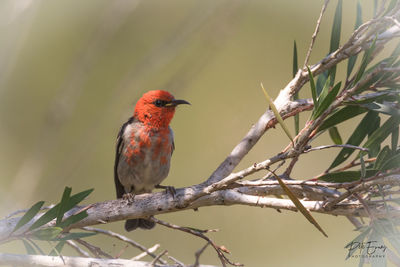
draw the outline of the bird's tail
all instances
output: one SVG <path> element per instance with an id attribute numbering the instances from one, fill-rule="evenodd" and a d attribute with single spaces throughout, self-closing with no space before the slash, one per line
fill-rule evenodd
<path id="1" fill-rule="evenodd" d="M 125 230 L 129 232 L 134 230 L 137 228 L 148 229 L 146 230 L 151 229 L 155 227 L 155 223 L 153 221 L 145 219 L 130 219 L 125 221 Z"/>

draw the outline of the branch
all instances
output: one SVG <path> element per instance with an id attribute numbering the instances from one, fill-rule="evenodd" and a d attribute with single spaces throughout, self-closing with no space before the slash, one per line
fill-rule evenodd
<path id="1" fill-rule="evenodd" d="M 81 228 L 81 227 L 130 219 L 148 217 L 154 215 L 174 212 L 191 209 L 197 209 L 201 207 L 221 205 L 227 206 L 234 205 L 245 205 L 250 206 L 265 207 L 295 211 L 297 210 L 293 203 L 287 199 L 278 199 L 267 197 L 268 195 L 276 194 L 276 189 L 266 187 L 261 190 L 258 189 L 254 184 L 241 186 L 240 188 L 228 189 L 220 189 L 212 193 L 199 197 L 195 201 L 184 207 L 180 207 L 179 203 L 192 198 L 192 195 L 185 192 L 192 192 L 192 187 L 177 189 L 177 195 L 174 197 L 164 192 L 137 195 L 133 204 L 125 200 L 121 199 L 113 200 L 91 204 L 91 208 L 87 209 L 88 217 L 71 226 L 71 228 Z M 353 187 L 361 183 L 364 188 L 379 184 L 397 186 L 400 184 L 400 174 L 391 174 L 387 176 L 376 177 L 350 183 L 332 183 L 308 181 L 285 181 L 286 185 L 295 192 L 297 186 L 301 186 L 310 192 L 310 187 L 313 194 L 318 195 L 320 199 L 324 199 L 328 198 L 332 199 L 342 194 L 338 191 L 326 190 L 326 187 L 343 188 Z M 330 210 L 325 207 L 326 202 L 321 200 L 317 201 L 312 201 L 302 200 L 303 205 L 311 211 L 326 214 L 348 216 L 348 215 L 368 217 L 361 203 L 357 201 L 349 201 L 337 203 Z M 0 219 L 0 243 L 6 240 L 20 218 Z M 392 210 L 386 211 L 381 204 L 371 203 L 371 209 L 376 217 L 400 217 L 400 210 L 394 206 Z M 277 181 L 266 181 L 259 182 L 259 186 L 264 185 L 277 185 Z M 22 231 L 31 225 L 32 221 L 22 228 Z M 81 209 L 83 207 L 75 207 L 71 212 Z M 46 226 L 54 226 L 54 221 Z M 202 190 L 197 193 L 202 195 Z M 298 187 L 296 191 L 301 191 Z M 249 194 L 253 191 L 253 195 Z"/>
<path id="2" fill-rule="evenodd" d="M 355 30 L 346 43 L 341 47 L 327 56 L 319 62 L 310 67 L 313 77 L 329 69 L 333 66 L 348 58 L 368 49 L 374 38 L 378 34 L 376 41 L 377 45 L 383 45 L 400 34 L 400 28 L 392 21 L 382 17 L 374 19 L 368 21 Z M 269 129 L 268 124 L 275 118 L 271 110 L 267 110 L 259 119 L 240 142 L 235 147 L 229 155 L 218 167 L 212 174 L 205 183 L 209 185 L 223 179 L 230 174 L 243 158 L 254 146 L 265 132 Z M 287 113 L 293 103 L 290 99 L 309 80 L 307 69 L 303 68 L 297 72 L 296 76 L 281 90 L 274 103 L 283 118 Z M 387 16 L 392 16 L 400 11 L 400 5 L 396 5 L 391 12 L 388 13 Z M 388 23 L 395 25 L 388 29 Z"/>
<path id="3" fill-rule="evenodd" d="M 8 254 L 4 253 L 0 253 L 0 265 L 21 266 L 41 266 L 45 267 L 50 266 L 54 267 L 77 266 L 107 266 L 112 267 L 116 266 L 135 267 L 149 267 L 149 262 L 127 260 L 123 259 L 103 259 L 95 258 L 75 257 L 71 257 L 63 256 L 62 258 L 58 256 L 30 255 Z M 156 266 L 163 267 L 173 267 L 177 265 L 162 264 Z M 200 265 L 200 267 L 216 267 L 209 265 Z"/>

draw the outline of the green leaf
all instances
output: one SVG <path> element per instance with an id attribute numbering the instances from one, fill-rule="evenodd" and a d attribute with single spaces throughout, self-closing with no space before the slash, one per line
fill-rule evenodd
<path id="1" fill-rule="evenodd" d="M 365 178 L 366 176 L 366 167 L 365 162 L 362 155 L 360 155 L 361 172 L 361 179 Z"/>
<path id="2" fill-rule="evenodd" d="M 392 0 L 389 4 L 387 9 L 384 14 L 385 15 L 391 11 L 392 11 L 398 1 L 399 0 Z"/>
<path id="3" fill-rule="evenodd" d="M 285 133 L 293 143 L 293 138 L 290 133 L 278 111 L 273 101 L 265 89 L 262 83 L 261 82 L 261 87 L 268 102 L 270 106 L 270 107 L 274 114 L 278 122 L 281 126 Z"/>
<path id="4" fill-rule="evenodd" d="M 340 172 L 328 173 L 324 175 L 319 177 L 318 180 L 322 180 L 322 181 L 339 183 L 350 182 L 360 180 L 361 176 L 361 172 L 359 171 L 342 171 L 344 172 Z M 379 171 L 375 170 L 366 170 L 366 177 L 370 177 L 374 175 Z"/>
<path id="5" fill-rule="evenodd" d="M 379 118 L 375 112 L 369 111 L 364 117 L 354 131 L 347 141 L 346 144 L 354 145 L 355 146 L 359 146 L 364 139 L 370 131 L 372 126 L 375 125 L 372 123 L 378 119 L 376 118 Z M 346 147 L 342 149 L 341 150 L 330 166 L 329 169 L 331 169 L 337 166 L 342 163 L 350 157 L 354 151 L 354 149 Z"/>
<path id="6" fill-rule="evenodd" d="M 318 132 L 325 130 L 340 123 L 352 118 L 367 111 L 367 109 L 359 106 L 357 105 L 348 105 L 343 108 L 336 111 L 324 121 L 318 129 Z"/>
<path id="7" fill-rule="evenodd" d="M 386 170 L 394 169 L 395 168 L 399 168 L 400 166 L 400 154 L 396 154 L 396 155 L 390 158 L 381 166 L 381 170 L 385 171 Z"/>
<path id="8" fill-rule="evenodd" d="M 362 104 L 362 106 L 370 110 L 376 111 L 384 114 L 396 116 L 400 116 L 400 110 L 396 108 L 395 109 L 392 105 L 386 104 L 382 104 L 377 102 L 374 102 L 370 103 Z"/>
<path id="9" fill-rule="evenodd" d="M 50 227 L 46 228 L 40 229 L 34 231 L 32 234 L 32 238 L 34 239 L 41 240 L 45 240 L 50 241 L 55 239 L 63 230 L 61 227 Z"/>
<path id="10" fill-rule="evenodd" d="M 390 156 L 392 152 L 390 148 L 387 146 L 385 146 L 379 153 L 377 156 L 373 166 L 373 168 L 377 170 L 381 170 L 382 165 L 385 163 Z"/>
<path id="11" fill-rule="evenodd" d="M 396 151 L 397 149 L 399 137 L 399 126 L 395 128 L 394 128 L 391 135 L 391 143 L 392 151 Z"/>
<path id="12" fill-rule="evenodd" d="M 314 105 L 314 107 L 313 111 L 317 109 L 318 108 L 317 93 L 315 85 L 315 82 L 313 76 L 309 67 L 307 65 L 308 75 L 309 75 L 311 91 Z"/>
<path id="13" fill-rule="evenodd" d="M 279 177 L 272 172 L 275 177 L 278 181 L 280 185 L 285 192 L 297 208 L 306 218 L 309 222 L 315 226 L 325 237 L 329 237 L 318 223 L 313 217 L 310 212 L 306 209 L 300 201 L 291 191 Z"/>
<path id="14" fill-rule="evenodd" d="M 45 254 L 41 248 L 32 240 L 31 239 L 27 239 L 27 241 L 29 241 L 41 255 L 45 255 Z"/>
<path id="15" fill-rule="evenodd" d="M 381 147 L 380 143 L 375 143 L 377 144 L 374 144 L 369 147 L 368 148 L 368 154 L 370 158 L 372 157 L 376 157 L 381 149 Z M 377 117 L 375 121 L 372 121 L 370 125 L 368 134 L 368 138 L 380 127 L 380 123 L 381 119 L 377 114 Z M 359 152 L 359 154 L 364 154 L 367 152 Z"/>
<path id="16" fill-rule="evenodd" d="M 57 204 L 38 219 L 30 228 L 30 230 L 36 229 L 37 228 L 49 222 L 55 218 L 57 217 L 59 206 L 59 204 Z M 74 207 L 89 195 L 94 189 L 90 189 L 76 194 L 70 197 L 65 209 L 67 211 L 73 208 Z"/>
<path id="17" fill-rule="evenodd" d="M 341 31 L 342 17 L 342 0 L 339 0 L 336 8 L 333 25 L 332 27 L 330 45 L 330 53 L 331 53 L 339 48 Z M 329 75 L 331 79 L 330 81 L 330 85 L 333 85 L 335 80 L 336 70 L 336 65 L 329 69 Z"/>
<path id="18" fill-rule="evenodd" d="M 325 71 L 319 75 L 318 76 L 316 83 L 316 91 L 318 97 L 323 90 L 323 86 L 324 87 L 327 81 L 329 73 L 329 70 L 327 70 Z M 328 84 L 329 86 L 330 82 L 330 80 Z"/>
<path id="19" fill-rule="evenodd" d="M 319 107 L 318 107 L 315 112 L 314 118 L 318 118 L 332 103 L 335 99 L 338 93 L 341 86 L 341 82 L 340 82 L 334 86 L 327 94 L 327 95 L 320 99 Z M 323 96 L 322 93 L 321 96 Z"/>
<path id="20" fill-rule="evenodd" d="M 329 134 L 331 138 L 335 145 L 336 144 L 343 144 L 343 142 L 339 132 L 337 128 L 337 127 L 334 126 L 334 127 L 329 128 Z"/>
<path id="21" fill-rule="evenodd" d="M 358 28 L 362 23 L 362 10 L 361 6 L 360 1 L 357 1 L 357 12 L 355 25 L 354 30 Z M 356 61 L 357 59 L 357 54 L 353 56 L 352 56 L 348 59 L 347 72 L 347 76 L 346 80 L 348 80 L 353 69 Z"/>
<path id="22" fill-rule="evenodd" d="M 63 195 L 61 201 L 59 205 L 59 207 L 57 215 L 56 225 L 58 226 L 61 222 L 65 212 L 67 211 L 66 208 L 67 207 L 70 196 L 72 190 L 73 189 L 69 187 L 65 187 Z"/>
<path id="23" fill-rule="evenodd" d="M 298 61 L 297 46 L 296 41 L 294 41 L 293 54 L 293 67 L 292 72 L 294 78 L 298 70 Z M 295 134 L 298 135 L 299 131 L 299 115 L 298 113 L 294 115 L 294 122 Z M 294 100 L 297 100 L 299 97 L 299 92 L 296 92 L 293 97 Z"/>
<path id="24" fill-rule="evenodd" d="M 44 201 L 40 201 L 36 203 L 24 214 L 24 215 L 18 222 L 12 232 L 12 233 L 14 232 L 26 224 L 33 218 L 37 215 L 44 203 Z"/>
<path id="25" fill-rule="evenodd" d="M 60 255 L 63 248 L 66 242 L 67 241 L 60 241 L 52 250 L 49 254 L 49 256 L 58 256 Z"/>
<path id="26" fill-rule="evenodd" d="M 22 239 L 22 241 L 24 245 L 28 255 L 34 255 L 36 254 L 36 250 L 34 248 L 29 242 L 24 239 Z"/>
<path id="27" fill-rule="evenodd" d="M 29 229 L 29 230 L 33 230 L 49 222 L 55 218 L 56 218 L 59 206 L 58 204 L 57 204 L 40 217 L 35 223 L 33 223 Z"/>
<path id="28" fill-rule="evenodd" d="M 70 225 L 80 221 L 87 217 L 88 215 L 86 211 L 86 210 L 77 214 L 70 216 L 64 220 L 64 221 L 59 224 L 60 227 L 64 228 L 69 226 Z"/>
<path id="29" fill-rule="evenodd" d="M 71 196 L 67 206 L 67 211 L 71 209 L 81 202 L 83 200 L 91 193 L 92 193 L 94 189 L 90 189 L 83 191 L 72 196 Z"/>
<path id="30" fill-rule="evenodd" d="M 292 74 L 294 78 L 298 70 L 298 60 L 297 45 L 295 40 L 294 39 L 293 54 L 293 63 Z"/>
<path id="31" fill-rule="evenodd" d="M 62 237 L 55 238 L 54 240 L 59 241 L 74 240 L 83 238 L 95 235 L 98 233 L 91 233 L 79 232 L 77 233 L 68 233 Z"/>
<path id="32" fill-rule="evenodd" d="M 357 244 L 362 243 L 363 241 L 368 235 L 371 231 L 372 229 L 371 227 L 367 227 L 365 231 L 361 232 L 358 236 L 348 243 L 345 247 L 346 248 L 349 250 L 345 260 L 349 259 L 357 250 L 358 252 Z"/>
<path id="33" fill-rule="evenodd" d="M 359 69 L 356 76 L 354 83 L 355 84 L 361 79 L 365 71 L 365 70 L 371 59 L 372 54 L 375 49 L 377 37 L 375 37 L 372 44 L 371 43 L 371 47 L 367 49 L 364 53 L 364 55 Z"/>
<path id="34" fill-rule="evenodd" d="M 364 145 L 364 147 L 369 148 L 375 145 L 378 145 L 382 143 L 392 132 L 392 131 L 398 127 L 400 121 L 400 117 L 394 116 L 392 116 L 380 127 L 370 135 L 368 139 Z"/>

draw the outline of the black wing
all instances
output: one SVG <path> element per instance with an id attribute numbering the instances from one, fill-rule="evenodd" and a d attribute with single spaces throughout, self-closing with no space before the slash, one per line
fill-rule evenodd
<path id="1" fill-rule="evenodd" d="M 132 123 L 134 119 L 132 116 L 127 122 L 122 125 L 119 132 L 117 137 L 116 152 L 115 156 L 114 173 L 114 179 L 116 190 L 117 199 L 118 198 L 122 198 L 122 197 L 125 193 L 124 187 L 120 182 L 118 175 L 118 171 L 117 171 L 121 153 L 124 146 L 123 134 L 125 130 L 126 126 Z"/>

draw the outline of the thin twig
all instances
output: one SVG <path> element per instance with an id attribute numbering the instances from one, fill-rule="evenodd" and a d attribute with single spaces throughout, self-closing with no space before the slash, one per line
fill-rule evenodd
<path id="1" fill-rule="evenodd" d="M 150 266 L 154 266 L 152 267 L 156 266 L 157 261 L 161 259 L 161 257 L 165 255 L 165 254 L 169 251 L 165 250 L 164 251 L 160 253 L 160 254 L 155 257 L 157 258 L 154 258 L 150 264 Z"/>
<path id="2" fill-rule="evenodd" d="M 113 256 L 105 252 L 98 247 L 91 244 L 81 239 L 76 239 L 77 242 L 84 246 L 95 256 L 99 258 L 101 258 L 101 256 L 103 256 L 110 259 L 113 259 Z"/>
<path id="3" fill-rule="evenodd" d="M 90 254 L 85 251 L 78 246 L 75 242 L 71 240 L 67 240 L 66 243 L 74 249 L 80 256 L 89 258 L 90 256 Z"/>
<path id="4" fill-rule="evenodd" d="M 216 245 L 210 238 L 205 235 L 204 236 L 204 232 L 208 232 L 207 230 L 201 231 L 196 230 L 191 228 L 183 227 L 166 222 L 158 219 L 154 217 L 151 217 L 151 220 L 157 223 L 166 227 L 184 232 L 194 235 L 203 239 L 207 241 L 214 248 L 217 253 L 217 254 L 220 259 L 223 266 L 226 266 L 225 262 L 226 263 L 227 263 L 234 266 L 243 266 L 242 264 L 238 263 L 234 263 L 229 260 L 225 255 L 224 252 L 226 252 L 226 249 L 222 247 Z"/>
<path id="5" fill-rule="evenodd" d="M 136 248 L 146 253 L 150 256 L 154 258 L 156 257 L 156 255 L 149 251 L 147 248 L 133 240 L 126 237 L 122 235 L 111 231 L 98 228 L 90 227 L 82 227 L 83 230 L 100 233 L 106 235 L 116 238 L 127 243 Z M 163 261 L 159 261 L 163 264 L 166 264 L 166 262 L 162 260 Z"/>
<path id="6" fill-rule="evenodd" d="M 160 244 L 155 244 L 155 245 L 151 247 L 146 251 L 148 252 L 143 252 L 136 256 L 132 258 L 131 259 L 131 260 L 136 261 L 141 259 L 148 255 L 152 255 L 150 254 L 154 252 L 160 247 Z M 158 257 L 156 256 L 156 254 L 154 258 Z"/>
<path id="7" fill-rule="evenodd" d="M 178 265 L 178 267 L 185 267 L 185 264 L 173 257 L 169 255 L 166 256 Z"/>
<path id="8" fill-rule="evenodd" d="M 195 262 L 193 266 L 194 267 L 198 267 L 200 264 L 200 257 L 205 250 L 210 244 L 208 241 L 202 248 L 195 253 Z"/>
<path id="9" fill-rule="evenodd" d="M 323 15 L 329 2 L 329 0 L 325 0 L 318 18 L 315 30 L 312 36 L 310 45 L 306 55 L 305 60 L 303 66 L 304 69 L 308 64 L 309 59 L 315 42 L 316 38 L 318 34 L 319 30 Z"/>
<path id="10" fill-rule="evenodd" d="M 361 147 L 348 144 L 337 144 L 333 145 L 328 145 L 320 146 L 308 149 L 303 151 L 305 153 L 311 152 L 314 151 L 320 150 L 337 147 L 342 148 L 348 148 L 355 149 L 367 152 L 369 151 L 369 149 Z"/>
<path id="11" fill-rule="evenodd" d="M 4 219 L 8 219 L 14 216 L 22 213 L 26 213 L 29 209 L 21 209 L 16 211 L 15 211 L 5 216 Z M 41 207 L 40 211 L 47 210 L 48 210 L 54 207 L 55 205 L 53 204 L 48 206 L 42 207 Z"/>

